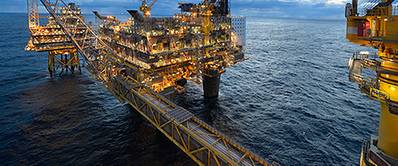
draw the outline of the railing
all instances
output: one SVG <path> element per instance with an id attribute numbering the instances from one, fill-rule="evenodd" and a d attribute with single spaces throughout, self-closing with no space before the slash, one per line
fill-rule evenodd
<path id="1" fill-rule="evenodd" d="M 391 165 L 383 156 L 380 152 L 376 146 L 377 142 L 377 139 L 372 137 L 371 140 L 368 140 L 364 141 L 362 145 L 361 160 L 367 164 L 368 165 L 376 164 L 377 165 L 383 166 L 387 166 Z"/>
<path id="2" fill-rule="evenodd" d="M 182 150 L 196 162 L 200 165 L 269 165 L 265 160 L 244 148 L 226 137 L 215 129 L 195 117 L 188 111 L 178 106 L 144 86 L 137 86 L 138 83 L 132 84 L 130 83 L 136 81 L 130 77 L 124 78 L 119 76 L 115 78 L 109 86 L 114 88 L 113 92 L 117 94 L 117 96 L 128 102 L 145 118 Z"/>
<path id="3" fill-rule="evenodd" d="M 357 83 L 362 93 L 366 94 L 370 98 L 387 104 L 391 113 L 398 115 L 398 102 L 392 101 L 387 93 L 380 89 L 379 84 L 379 80 L 381 76 L 376 77 L 378 78 L 368 77 L 363 77 L 362 72 L 363 68 L 373 69 L 379 73 L 388 73 L 388 69 L 386 69 L 380 66 L 380 62 L 376 60 L 377 54 L 371 54 L 363 52 L 355 52 L 349 61 L 349 81 Z"/>

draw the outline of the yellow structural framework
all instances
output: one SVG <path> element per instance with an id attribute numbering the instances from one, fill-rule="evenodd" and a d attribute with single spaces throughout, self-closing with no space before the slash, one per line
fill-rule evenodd
<path id="1" fill-rule="evenodd" d="M 358 4 L 357 0 L 353 0 L 352 3 L 346 5 L 347 30 L 346 37 L 350 42 L 364 46 L 375 48 L 378 50 L 374 55 L 366 51 L 355 53 L 349 62 L 350 74 L 350 80 L 359 84 L 360 90 L 371 98 L 380 101 L 380 115 L 378 137 L 364 143 L 362 149 L 360 165 L 398 165 L 398 17 L 397 8 L 394 4 L 394 0 L 385 0 L 380 2 L 369 8 L 363 9 L 363 13 L 358 13 Z M 362 75 L 362 70 L 370 69 L 376 71 L 376 78 L 368 77 Z"/>

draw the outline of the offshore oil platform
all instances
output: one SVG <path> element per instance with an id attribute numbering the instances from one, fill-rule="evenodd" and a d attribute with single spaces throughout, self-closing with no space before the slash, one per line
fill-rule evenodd
<path id="1" fill-rule="evenodd" d="M 184 92 L 185 84 L 189 81 L 203 84 L 204 98 L 209 99 L 217 98 L 219 89 L 220 75 L 224 73 L 226 68 L 244 59 L 245 21 L 244 17 L 231 17 L 228 0 L 205 0 L 199 4 L 189 3 L 179 3 L 180 12 L 171 17 L 151 17 L 151 10 L 157 0 L 148 4 L 146 0 L 142 0 L 139 10 L 127 10 L 131 16 L 125 23 L 112 16 L 103 16 L 98 11 L 93 11 L 99 22 L 97 27 L 86 22 L 78 5 L 60 0 L 39 0 L 50 15 L 43 17 L 39 14 L 38 5 L 38 0 L 28 0 L 28 15 L 30 38 L 26 47 L 26 51 L 48 52 L 48 68 L 50 75 L 54 75 L 57 71 L 66 72 L 74 72 L 84 63 L 95 78 L 104 84 L 118 99 L 129 104 L 140 114 L 193 160 L 199 165 L 269 165 L 278 164 L 268 162 L 259 156 L 241 146 L 196 117 L 187 110 L 177 105 L 172 102 L 172 94 Z M 41 24 L 42 19 L 47 20 L 46 24 Z"/>
<path id="2" fill-rule="evenodd" d="M 346 37 L 350 42 L 364 46 L 375 48 L 378 52 L 372 53 L 365 51 L 357 52 L 349 59 L 349 77 L 350 81 L 357 83 L 361 92 L 365 94 L 372 99 L 380 101 L 380 113 L 378 137 L 373 137 L 369 140 L 363 143 L 360 160 L 360 165 L 374 165 L 387 166 L 398 165 L 398 7 L 394 0 L 373 0 L 360 3 L 356 0 L 352 0 L 352 3 L 346 4 L 346 10 L 347 26 Z"/>
<path id="3" fill-rule="evenodd" d="M 245 23 L 242 17 L 229 17 L 228 1 L 207 2 L 218 5 L 208 6 L 202 4 L 180 3 L 181 12 L 171 17 L 150 17 L 150 11 L 156 0 L 148 4 L 144 0 L 139 10 L 129 10 L 130 17 L 126 22 L 122 22 L 113 16 L 102 16 L 98 11 L 94 12 L 100 24 L 96 29 L 95 33 L 97 37 L 113 50 L 116 57 L 121 59 L 128 65 L 116 72 L 123 73 L 146 85 L 156 92 L 163 92 L 169 89 L 183 91 L 185 83 L 189 80 L 199 83 L 203 83 L 204 94 L 205 98 L 217 98 L 221 74 L 230 66 L 243 59 L 244 34 L 235 32 L 234 28 L 245 28 L 241 26 L 231 26 Z M 40 19 L 36 19 L 38 13 L 31 13 L 29 26 L 31 33 L 31 38 L 26 48 L 29 51 L 49 51 L 49 57 L 48 68 L 51 76 L 59 68 L 72 71 L 81 65 L 77 54 L 78 50 L 74 47 L 73 42 L 63 33 L 62 28 L 55 22 L 54 17 L 50 17 L 47 25 L 38 27 Z M 73 31 L 76 39 L 83 40 L 82 35 L 88 31 L 80 20 L 83 20 L 80 9 L 72 3 L 60 8 L 61 20 L 69 27 L 74 27 Z"/>

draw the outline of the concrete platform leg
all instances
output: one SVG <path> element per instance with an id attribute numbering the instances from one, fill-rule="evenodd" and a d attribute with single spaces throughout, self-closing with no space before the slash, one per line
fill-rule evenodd
<path id="1" fill-rule="evenodd" d="M 219 94 L 220 75 L 220 74 L 216 71 L 215 70 L 213 71 L 207 72 L 210 73 L 202 76 L 203 80 L 203 84 L 204 96 L 205 99 L 217 99 Z"/>

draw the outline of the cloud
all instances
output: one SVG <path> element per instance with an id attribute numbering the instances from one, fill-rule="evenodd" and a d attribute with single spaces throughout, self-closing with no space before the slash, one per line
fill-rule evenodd
<path id="1" fill-rule="evenodd" d="M 320 4 L 329 5 L 345 5 L 347 1 L 348 0 L 235 0 L 231 2 L 233 3 L 240 4 L 254 4 L 252 3 L 258 4 L 262 4 L 270 2 L 274 2 L 289 3 L 293 3 L 299 5 L 304 5 L 315 6 Z"/>
<path id="2" fill-rule="evenodd" d="M 345 0 L 326 0 L 326 4 L 331 5 L 344 5 L 348 2 Z"/>
<path id="3" fill-rule="evenodd" d="M 240 9 L 237 11 L 238 15 L 242 15 L 244 14 L 246 16 L 259 16 L 263 15 L 268 16 L 272 16 L 287 17 L 287 16 L 283 10 L 283 9 L 277 7 L 273 7 L 271 8 L 244 8 Z"/>
<path id="4" fill-rule="evenodd" d="M 230 0 L 231 2 L 232 13 L 237 15 L 250 16 L 286 17 L 315 18 L 320 18 L 341 17 L 343 20 L 344 10 L 344 5 L 347 0 Z M 81 7 L 84 13 L 90 13 L 94 10 L 97 10 L 105 14 L 126 14 L 128 9 L 137 9 L 141 3 L 141 0 L 65 0 L 69 2 L 77 2 Z M 177 3 L 181 1 L 190 2 L 199 2 L 202 0 L 158 0 L 152 11 L 152 15 L 169 15 L 178 12 Z M 0 12 L 26 12 L 26 0 L 0 0 Z M 43 8 L 41 12 L 45 12 Z"/>

